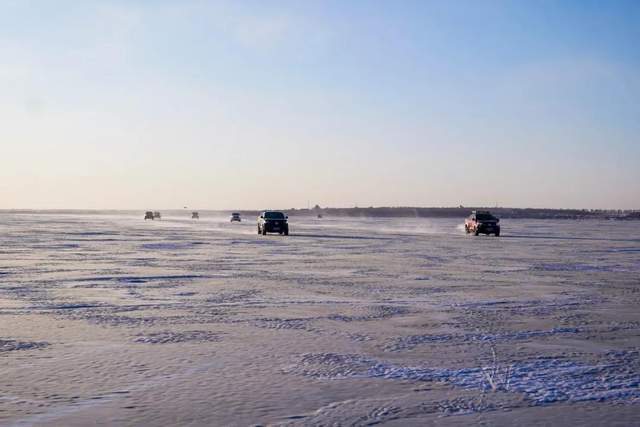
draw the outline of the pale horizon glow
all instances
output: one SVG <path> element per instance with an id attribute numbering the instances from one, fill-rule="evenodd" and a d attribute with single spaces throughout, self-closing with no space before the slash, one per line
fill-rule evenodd
<path id="1" fill-rule="evenodd" d="M 320 206 L 483 206 L 640 209 L 640 1 L 455 1 L 319 1 L 315 2 L 201 1 L 0 1 L 0 209 L 182 209 L 248 209 Z"/>

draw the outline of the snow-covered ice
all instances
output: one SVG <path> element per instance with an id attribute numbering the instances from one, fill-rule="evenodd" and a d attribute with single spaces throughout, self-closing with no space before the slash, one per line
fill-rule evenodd
<path id="1" fill-rule="evenodd" d="M 432 423 L 541 424 L 631 425 L 640 423 L 640 232 L 635 222 L 502 220 L 502 237 L 464 235 L 459 219 L 290 218 L 291 236 L 258 236 L 253 220 L 230 224 L 228 217 L 204 212 L 196 222 L 188 214 L 168 213 L 158 222 L 127 213 L 79 214 L 1 212 L 0 223 L 0 425 L 8 425 L 148 425 L 371 425 L 423 425 Z"/>

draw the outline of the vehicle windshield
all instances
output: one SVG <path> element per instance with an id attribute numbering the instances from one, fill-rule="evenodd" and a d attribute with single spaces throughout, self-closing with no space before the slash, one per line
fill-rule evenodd
<path id="1" fill-rule="evenodd" d="M 241 215 L 238 213 L 232 213 L 232 216 L 236 217 Z"/>
<path id="2" fill-rule="evenodd" d="M 270 219 L 279 220 L 284 219 L 284 214 L 281 212 L 265 212 L 264 215 L 265 219 Z"/>
<path id="3" fill-rule="evenodd" d="M 485 213 L 481 213 L 476 215 L 476 219 L 480 221 L 491 221 L 496 219 L 493 215 Z"/>

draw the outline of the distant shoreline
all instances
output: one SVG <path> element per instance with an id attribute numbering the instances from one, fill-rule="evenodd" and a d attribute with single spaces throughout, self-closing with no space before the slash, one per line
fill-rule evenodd
<path id="1" fill-rule="evenodd" d="M 599 210 L 577 209 L 530 208 L 480 207 L 378 207 L 356 208 L 321 208 L 317 207 L 310 209 L 280 209 L 292 216 L 299 216 L 316 217 L 320 215 L 328 217 L 348 217 L 355 218 L 359 217 L 378 218 L 464 218 L 473 210 L 488 210 L 500 218 L 547 219 L 571 219 L 575 220 L 590 219 L 640 220 L 640 210 Z M 0 209 L 0 214 L 89 214 L 102 215 L 129 214 L 138 215 L 145 210 L 132 210 L 54 209 Z M 189 213 L 198 209 L 165 209 L 159 211 L 172 215 L 176 215 Z M 198 211 L 202 213 L 207 212 L 220 215 L 228 215 L 232 210 L 215 210 L 203 209 Z M 245 210 L 234 210 L 244 216 L 249 217 L 255 216 L 259 210 Z"/>
<path id="2" fill-rule="evenodd" d="M 303 216 L 352 217 L 393 218 L 463 218 L 469 215 L 472 210 L 487 210 L 501 218 L 548 219 L 607 219 L 630 220 L 640 220 L 640 211 L 634 210 L 595 210 L 561 209 L 524 208 L 452 207 L 370 207 L 366 208 L 331 208 L 286 210 L 290 215 Z"/>

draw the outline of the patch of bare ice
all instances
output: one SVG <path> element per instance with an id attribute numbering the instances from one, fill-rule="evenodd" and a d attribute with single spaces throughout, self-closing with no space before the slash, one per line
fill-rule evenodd
<path id="1" fill-rule="evenodd" d="M 498 333 L 493 334 L 479 333 L 464 334 L 418 335 L 409 336 L 396 339 L 393 343 L 384 348 L 388 351 L 395 351 L 408 350 L 422 344 L 433 343 L 443 343 L 454 342 L 458 343 L 477 342 L 499 342 L 523 340 L 540 337 L 545 337 L 560 334 L 573 334 L 581 332 L 579 328 L 565 327 L 563 328 L 554 328 L 549 330 L 533 331 L 522 331 Z"/>
<path id="2" fill-rule="evenodd" d="M 8 340 L 0 339 L 0 353 L 5 352 L 23 350 L 28 350 L 44 348 L 50 345 L 46 342 L 29 342 L 13 340 Z"/>
<path id="3" fill-rule="evenodd" d="M 540 264 L 533 267 L 532 269 L 538 271 L 561 272 L 610 272 L 620 270 L 619 266 L 611 265 L 596 265 L 581 263 L 548 263 L 544 264 Z"/>
<path id="4" fill-rule="evenodd" d="M 157 332 L 146 334 L 141 334 L 134 340 L 136 343 L 153 344 L 169 344 L 191 342 L 217 342 L 221 340 L 221 337 L 219 333 L 208 331 L 195 330 L 193 331 L 184 331 L 180 332 L 166 331 Z"/>
<path id="5" fill-rule="evenodd" d="M 384 319 L 407 314 L 411 311 L 408 308 L 399 306 L 383 305 L 376 306 L 365 307 L 366 313 L 362 314 L 349 315 L 335 314 L 328 316 L 328 319 L 346 322 L 359 321 L 366 321 Z"/>

